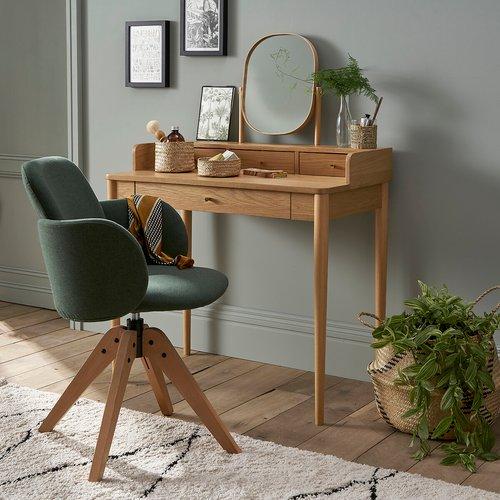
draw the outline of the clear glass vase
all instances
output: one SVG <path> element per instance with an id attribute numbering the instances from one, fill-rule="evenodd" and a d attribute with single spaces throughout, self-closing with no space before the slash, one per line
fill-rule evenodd
<path id="1" fill-rule="evenodd" d="M 336 138 L 338 147 L 350 147 L 350 133 L 351 115 L 349 107 L 349 100 L 348 96 L 341 95 L 340 98 L 340 106 L 336 124 Z"/>

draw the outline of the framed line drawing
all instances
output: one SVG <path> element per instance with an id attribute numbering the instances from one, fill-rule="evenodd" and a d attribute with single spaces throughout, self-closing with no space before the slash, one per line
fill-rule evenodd
<path id="1" fill-rule="evenodd" d="M 170 63 L 169 21 L 128 21 L 126 25 L 125 48 L 126 57 L 125 74 L 125 86 L 142 88 L 149 87 L 169 87 L 170 81 L 169 61 Z"/>
<path id="2" fill-rule="evenodd" d="M 235 86 L 203 86 L 201 94 L 197 132 L 196 140 L 223 141 L 227 141 L 229 136 L 235 90 Z"/>
<path id="3" fill-rule="evenodd" d="M 187 56 L 227 56 L 227 0 L 180 0 L 181 25 L 180 28 L 180 54 Z"/>

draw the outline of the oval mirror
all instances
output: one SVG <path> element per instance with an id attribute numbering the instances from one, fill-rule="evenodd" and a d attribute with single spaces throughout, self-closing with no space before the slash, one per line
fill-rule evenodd
<path id="1" fill-rule="evenodd" d="M 310 41 L 301 35 L 290 33 L 278 33 L 265 36 L 252 46 L 246 58 L 243 79 L 243 98 L 242 113 L 247 124 L 255 131 L 270 135 L 281 135 L 293 133 L 303 127 L 312 116 L 314 100 L 314 85 L 311 79 L 312 72 L 317 71 L 318 59 L 316 49 Z"/>

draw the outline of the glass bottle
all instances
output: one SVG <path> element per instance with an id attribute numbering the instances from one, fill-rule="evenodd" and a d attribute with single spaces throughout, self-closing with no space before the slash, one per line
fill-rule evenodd
<path id="1" fill-rule="evenodd" d="M 167 137 L 167 142 L 184 142 L 185 140 L 183 136 L 179 133 L 179 127 L 177 126 L 172 126 L 171 128 L 171 132 Z"/>
<path id="2" fill-rule="evenodd" d="M 350 113 L 348 96 L 342 95 L 340 98 L 340 106 L 336 124 L 336 138 L 338 147 L 350 147 L 350 135 L 351 113 Z"/>

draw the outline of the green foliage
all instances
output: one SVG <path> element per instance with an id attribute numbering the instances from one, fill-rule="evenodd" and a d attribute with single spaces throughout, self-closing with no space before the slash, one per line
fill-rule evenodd
<path id="1" fill-rule="evenodd" d="M 363 95 L 378 103 L 378 98 L 368 79 L 364 77 L 356 59 L 349 54 L 348 56 L 349 60 L 348 65 L 343 67 L 331 69 L 323 69 L 316 72 L 312 75 L 314 82 L 318 85 L 325 91 L 331 91 L 339 96 L 347 96 L 352 94 Z"/>
<path id="2" fill-rule="evenodd" d="M 429 437 L 434 439 L 442 437 L 452 429 L 455 434 L 455 441 L 443 446 L 446 456 L 441 462 L 446 465 L 461 464 L 471 472 L 475 472 L 475 459 L 495 460 L 499 457 L 492 451 L 495 441 L 494 434 L 484 416 L 484 391 L 496 389 L 491 376 L 486 367 L 491 353 L 493 333 L 500 327 L 500 314 L 491 312 L 478 317 L 473 311 L 474 303 L 466 303 L 459 297 L 451 295 L 447 288 L 436 289 L 419 282 L 421 292 L 419 297 L 404 301 L 409 311 L 387 318 L 373 332 L 373 348 L 381 348 L 390 344 L 397 353 L 409 352 L 414 356 L 415 363 L 401 370 L 395 383 L 411 387 L 410 396 L 411 408 L 403 415 L 407 418 L 418 415 L 418 424 L 414 431 L 412 442 L 420 442 L 420 447 L 413 457 L 419 460 L 430 454 Z M 428 412 L 432 394 L 436 391 L 441 395 L 441 408 L 447 415 L 437 424 L 431 435 L 428 426 Z"/>

